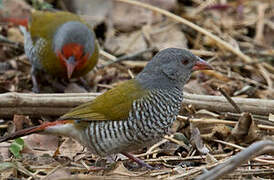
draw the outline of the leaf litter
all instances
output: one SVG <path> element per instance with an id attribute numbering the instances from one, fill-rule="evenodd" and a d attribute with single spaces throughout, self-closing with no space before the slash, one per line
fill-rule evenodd
<path id="1" fill-rule="evenodd" d="M 273 22 L 273 3 L 269 1 L 209 1 L 160 1 L 156 3 L 150 0 L 143 0 L 139 1 L 160 7 L 188 20 L 203 28 L 229 43 L 234 49 L 239 50 L 251 58 L 250 62 L 226 49 L 223 45 L 184 24 L 180 23 L 157 12 L 140 7 L 113 0 L 97 7 L 103 9 L 94 26 L 102 49 L 117 57 L 131 54 L 153 48 L 153 50 L 108 66 L 99 68 L 88 74 L 85 78 L 91 87 L 90 92 L 103 92 L 139 73 L 148 61 L 157 51 L 167 47 L 177 47 L 191 49 L 194 53 L 207 60 L 213 65 L 216 71 L 205 71 L 193 74 L 189 82 L 185 87 L 185 92 L 206 95 L 223 96 L 217 88 L 223 88 L 229 97 L 256 98 L 274 100 L 273 81 L 274 77 Z M 25 145 L 17 151 L 22 157 L 12 155 L 13 150 L 9 152 L 10 142 L 1 143 L 0 160 L 1 178 L 58 179 L 89 178 L 130 179 L 148 178 L 169 179 L 183 178 L 194 179 L 200 174 L 221 164 L 231 157 L 235 157 L 239 151 L 259 140 L 265 141 L 259 145 L 262 149 L 268 146 L 266 139 L 273 140 L 274 130 L 273 125 L 273 114 L 260 115 L 247 112 L 239 113 L 212 111 L 206 108 L 197 109 L 194 105 L 182 106 L 181 112 L 169 133 L 162 141 L 151 147 L 135 151 L 136 155 L 152 165 L 161 167 L 152 171 L 132 167 L 133 162 L 129 162 L 124 158 L 119 158 L 115 166 L 110 166 L 109 170 L 90 171 L 90 167 L 100 164 L 108 165 L 110 161 L 106 159 L 101 159 L 90 153 L 77 142 L 69 138 L 54 137 L 46 135 L 33 135 L 23 138 Z M 22 42 L 23 36 L 19 33 L 18 28 L 12 24 L 2 23 L 0 30 L 1 35 L 0 48 L 0 92 L 31 92 L 30 64 L 24 55 Z M 246 161 L 239 165 L 232 164 L 237 169 L 222 177 L 227 178 L 273 178 L 274 159 L 271 154 L 253 154 L 253 159 L 249 159 L 251 155 L 246 155 Z M 38 8 L 48 7 L 46 1 L 33 1 L 33 7 L 23 1 L 7 0 L 2 2 L 1 17 L 11 14 L 17 17 L 27 17 L 34 6 Z M 1 135 L 43 122 L 39 118 L 14 114 L 14 117 L 1 117 L 0 130 Z M 89 14 L 90 10 L 83 8 L 84 1 L 74 1 L 75 7 L 69 7 L 66 1 L 51 0 L 52 6 L 66 11 L 66 7 L 77 12 L 85 12 L 83 17 L 91 21 L 96 18 L 96 14 Z M 66 92 L 82 92 L 86 91 L 79 82 L 73 82 L 66 87 Z M 43 80 L 43 92 L 56 92 Z M 108 58 L 100 57 L 99 66 L 108 62 Z M 54 156 L 59 146 L 59 153 Z M 58 117 L 47 117 L 53 119 Z"/>

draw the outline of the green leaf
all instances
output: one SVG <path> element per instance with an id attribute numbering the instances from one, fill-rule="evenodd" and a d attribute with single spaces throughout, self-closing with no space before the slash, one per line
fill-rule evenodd
<path id="1" fill-rule="evenodd" d="M 17 158 L 21 158 L 21 154 L 19 153 L 23 150 L 24 146 L 24 142 L 23 139 L 19 138 L 18 138 L 14 140 L 9 149 L 12 154 Z"/>

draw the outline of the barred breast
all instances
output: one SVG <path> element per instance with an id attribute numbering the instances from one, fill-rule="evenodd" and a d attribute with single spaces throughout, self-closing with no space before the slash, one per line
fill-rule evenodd
<path id="1" fill-rule="evenodd" d="M 148 96 L 142 98 L 135 101 L 132 106 L 132 109 L 129 114 L 129 118 L 127 120 L 115 121 L 104 121 L 92 122 L 85 130 L 83 135 L 84 137 L 86 146 L 94 153 L 103 156 L 114 154 L 121 152 L 127 152 L 153 144 L 160 140 L 170 127 L 178 114 L 182 100 L 182 91 L 178 88 L 172 88 L 163 90 L 159 89 L 151 91 Z"/>

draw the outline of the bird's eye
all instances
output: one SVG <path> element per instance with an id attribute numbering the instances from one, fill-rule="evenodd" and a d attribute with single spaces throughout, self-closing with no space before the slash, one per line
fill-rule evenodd
<path id="1" fill-rule="evenodd" d="M 188 60 L 184 59 L 181 61 L 183 65 L 186 65 L 190 62 Z"/>

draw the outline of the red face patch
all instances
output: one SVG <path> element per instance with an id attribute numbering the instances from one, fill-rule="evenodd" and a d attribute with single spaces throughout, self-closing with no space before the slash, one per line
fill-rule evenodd
<path id="1" fill-rule="evenodd" d="M 75 43 L 71 43 L 64 45 L 61 51 L 57 52 L 59 58 L 61 62 L 64 66 L 66 66 L 66 62 L 65 62 L 69 57 L 74 56 L 74 57 L 76 61 L 76 65 L 75 70 L 80 69 L 86 62 L 88 58 L 88 53 L 84 54 L 84 47 L 82 45 Z"/>

